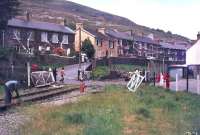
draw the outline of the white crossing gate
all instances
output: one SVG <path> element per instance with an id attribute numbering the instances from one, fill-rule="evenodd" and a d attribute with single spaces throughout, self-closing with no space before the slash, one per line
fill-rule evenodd
<path id="1" fill-rule="evenodd" d="M 131 78 L 127 85 L 127 89 L 128 87 L 129 91 L 133 92 L 137 92 L 136 91 L 141 84 L 145 77 L 140 75 L 139 71 L 135 71 L 135 72 Z"/>
<path id="2" fill-rule="evenodd" d="M 55 81 L 55 80 L 52 72 L 46 71 L 39 71 L 35 72 L 32 72 L 31 75 L 31 79 L 35 87 L 41 87 L 48 86 L 56 82 Z"/>

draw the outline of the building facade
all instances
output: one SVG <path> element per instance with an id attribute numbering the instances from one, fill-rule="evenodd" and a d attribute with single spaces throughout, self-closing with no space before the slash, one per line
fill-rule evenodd
<path id="1" fill-rule="evenodd" d="M 95 58 L 112 57 L 118 57 L 116 41 L 115 39 L 111 38 L 105 34 L 104 33 L 104 29 L 100 28 L 95 30 L 89 29 L 85 29 L 81 23 L 77 23 L 79 24 L 76 24 L 75 44 L 75 51 L 78 52 L 80 51 L 82 44 L 85 41 L 83 40 L 89 39 L 91 42 L 95 50 Z"/>
<path id="2" fill-rule="evenodd" d="M 32 52 L 37 51 L 47 51 L 51 53 L 53 53 L 54 48 L 61 48 L 65 50 L 66 51 L 66 55 L 70 55 L 70 54 L 74 49 L 75 32 L 71 29 L 63 25 L 56 24 L 44 22 L 39 22 L 27 20 L 12 19 L 8 21 L 8 27 L 5 32 L 1 34 L 1 39 L 2 47 L 13 47 L 17 49 L 19 51 L 23 51 L 28 49 Z"/>
<path id="3" fill-rule="evenodd" d="M 162 56 L 160 57 L 167 61 L 184 61 L 182 62 L 186 61 L 186 50 L 187 50 L 186 46 L 173 44 L 165 43 L 161 42 L 160 45 L 161 43 L 161 51 L 162 53 L 161 52 Z"/>

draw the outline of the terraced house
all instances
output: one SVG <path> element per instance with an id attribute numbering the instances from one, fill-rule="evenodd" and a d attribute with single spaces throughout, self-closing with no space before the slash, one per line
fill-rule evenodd
<path id="1" fill-rule="evenodd" d="M 75 44 L 75 49 L 78 53 L 80 50 L 80 43 L 82 46 L 82 42 L 86 39 L 89 39 L 94 47 L 95 51 L 95 58 L 112 57 L 118 57 L 118 51 L 117 53 L 118 47 L 117 41 L 113 38 L 110 37 L 105 34 L 105 29 L 103 28 L 94 29 L 84 28 L 82 23 L 77 23 L 76 26 Z"/>
<path id="2" fill-rule="evenodd" d="M 186 59 L 186 53 L 187 47 L 182 45 L 173 44 L 161 42 L 160 45 L 161 43 L 161 55 L 162 55 L 161 57 L 166 61 L 185 61 Z"/>
<path id="3" fill-rule="evenodd" d="M 3 42 L 3 47 L 12 47 L 16 48 L 19 52 L 23 52 L 23 51 L 28 48 L 32 51 L 30 52 L 38 51 L 42 51 L 52 53 L 55 48 L 62 48 L 66 51 L 66 55 L 70 55 L 70 54 L 74 48 L 74 40 L 75 34 L 73 30 L 66 26 L 58 24 L 43 22 L 36 21 L 32 21 L 29 19 L 25 20 L 15 19 L 10 19 L 8 23 L 8 28 L 3 34 L 2 39 L 1 37 L 1 42 Z"/>

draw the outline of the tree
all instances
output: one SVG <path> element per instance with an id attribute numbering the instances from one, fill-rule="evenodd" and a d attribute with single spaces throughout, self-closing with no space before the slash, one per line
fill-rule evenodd
<path id="1" fill-rule="evenodd" d="M 18 0 L 0 0 L 0 30 L 5 30 L 7 26 L 8 22 L 8 20 L 16 16 L 17 15 L 19 15 L 20 9 L 19 11 L 19 6 L 20 4 Z"/>
<path id="2" fill-rule="evenodd" d="M 88 57 L 90 59 L 94 57 L 95 51 L 95 50 L 90 40 L 89 39 L 85 39 L 82 45 L 81 51 L 85 53 Z"/>

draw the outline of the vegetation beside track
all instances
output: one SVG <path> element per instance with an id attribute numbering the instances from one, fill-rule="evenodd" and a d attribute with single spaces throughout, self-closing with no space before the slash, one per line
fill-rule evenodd
<path id="1" fill-rule="evenodd" d="M 56 134 L 61 135 L 119 135 L 125 134 L 161 135 L 181 135 L 189 131 L 196 131 L 200 133 L 200 98 L 199 96 L 186 93 L 174 93 L 158 88 L 146 86 L 142 86 L 135 94 L 130 92 L 125 88 L 120 86 L 113 85 L 104 87 L 105 92 L 81 98 L 79 102 L 58 106 L 35 106 L 26 107 L 22 110 L 27 114 L 32 117 L 32 121 L 31 121 L 21 128 L 21 134 L 28 135 L 45 135 L 43 134 L 54 135 Z"/>

